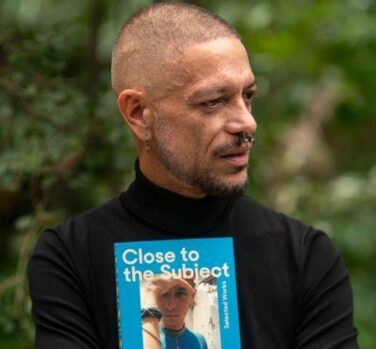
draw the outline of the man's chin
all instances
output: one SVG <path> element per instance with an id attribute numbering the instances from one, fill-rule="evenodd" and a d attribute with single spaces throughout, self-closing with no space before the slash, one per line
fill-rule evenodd
<path id="1" fill-rule="evenodd" d="M 196 184 L 200 189 L 203 192 L 209 195 L 221 197 L 235 197 L 241 195 L 244 191 L 248 183 L 248 177 L 246 173 L 244 176 L 239 176 L 240 174 L 239 172 L 237 176 L 224 176 L 224 178 L 217 176 L 213 176 L 203 177 L 198 180 Z M 232 179 L 231 177 L 236 177 Z"/>
<path id="2" fill-rule="evenodd" d="M 184 326 L 184 321 L 183 323 L 179 322 L 179 323 L 171 321 L 167 321 L 163 322 L 163 327 L 170 330 L 177 331 L 181 330 Z"/>

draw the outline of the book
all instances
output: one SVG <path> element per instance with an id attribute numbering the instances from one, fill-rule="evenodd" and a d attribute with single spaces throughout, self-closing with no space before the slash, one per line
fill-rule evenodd
<path id="1" fill-rule="evenodd" d="M 224 238 L 202 238 L 115 243 L 115 255 L 119 332 L 119 348 L 124 349 L 144 349 L 144 336 L 150 333 L 143 326 L 146 316 L 156 316 L 160 310 L 162 318 L 158 324 L 159 335 L 157 340 L 162 341 L 161 348 L 195 349 L 189 342 L 193 339 L 201 345 L 196 348 L 221 349 L 241 349 L 235 269 L 232 237 Z M 172 337 L 174 345 L 168 344 Z M 149 304 L 152 298 L 155 304 Z"/>

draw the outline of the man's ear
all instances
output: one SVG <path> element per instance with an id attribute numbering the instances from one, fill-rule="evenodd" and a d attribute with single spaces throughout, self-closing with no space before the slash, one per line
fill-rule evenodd
<path id="1" fill-rule="evenodd" d="M 149 110 L 145 108 L 144 100 L 144 96 L 143 92 L 131 89 L 127 89 L 122 91 L 119 95 L 117 101 L 118 107 L 121 114 L 124 120 L 128 125 L 134 134 L 138 139 L 143 141 L 145 137 L 145 134 L 149 127 L 151 123 L 151 114 Z"/>

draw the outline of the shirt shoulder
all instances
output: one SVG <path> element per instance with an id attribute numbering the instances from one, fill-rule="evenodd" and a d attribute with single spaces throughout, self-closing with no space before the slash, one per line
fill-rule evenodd
<path id="1" fill-rule="evenodd" d="M 110 237 L 117 231 L 119 226 L 124 226 L 124 221 L 127 221 L 126 213 L 122 206 L 119 198 L 115 198 L 97 207 L 64 221 L 53 227 L 47 229 L 40 235 L 40 240 L 58 240 L 64 245 L 68 244 L 70 248 L 77 248 L 84 247 L 89 241 L 93 240 L 97 242 L 105 237 Z"/>
<path id="2" fill-rule="evenodd" d="M 190 348 L 208 349 L 207 348 L 207 344 L 204 336 L 198 332 L 187 329 L 186 330 L 184 334 L 185 342 L 185 344 Z"/>
<path id="3" fill-rule="evenodd" d="M 237 236 L 242 246 L 254 246 L 256 250 L 263 254 L 267 254 L 274 257 L 276 263 L 289 263 L 293 261 L 300 273 L 304 273 L 304 270 L 313 263 L 317 268 L 313 268 L 317 270 L 324 268 L 340 257 L 339 253 L 328 235 L 324 232 L 287 215 L 267 207 L 250 197 L 242 196 L 237 199 L 231 214 L 232 225 Z M 312 278 L 318 277 L 313 271 Z M 314 280 L 305 280 L 310 284 Z"/>
<path id="4" fill-rule="evenodd" d="M 308 224 L 303 223 L 299 220 L 265 206 L 254 199 L 246 196 L 241 196 L 235 201 L 231 215 L 232 222 L 236 225 L 242 225 L 243 229 L 242 229 L 246 234 L 261 238 L 270 239 L 272 238 L 277 240 L 286 238 L 291 239 L 296 241 L 296 243 L 307 245 L 317 234 L 319 235 L 326 234 Z"/>
<path id="5" fill-rule="evenodd" d="M 49 228 L 43 231 L 40 235 L 32 253 L 30 262 L 31 266 L 36 259 L 46 259 L 55 261 L 55 263 L 72 265 L 78 271 L 82 269 L 84 273 L 88 268 L 92 268 L 93 261 L 99 258 L 104 258 L 113 251 L 113 245 L 119 230 L 117 226 L 124 223 L 126 219 L 124 210 L 122 210 L 121 203 L 115 198 L 97 207 L 65 221 L 54 227 Z"/>

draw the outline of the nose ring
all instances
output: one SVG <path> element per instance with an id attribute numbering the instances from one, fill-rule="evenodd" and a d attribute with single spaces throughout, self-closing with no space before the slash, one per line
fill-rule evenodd
<path id="1" fill-rule="evenodd" d="M 251 145 L 253 146 L 255 144 L 256 140 L 255 136 L 251 134 L 246 133 L 248 132 L 242 131 L 240 135 L 240 146 L 247 146 Z"/>

